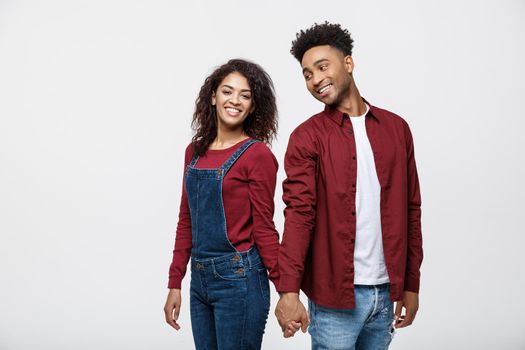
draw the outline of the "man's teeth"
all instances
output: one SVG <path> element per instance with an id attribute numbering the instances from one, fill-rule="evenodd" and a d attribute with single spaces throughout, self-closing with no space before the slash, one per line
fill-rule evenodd
<path id="1" fill-rule="evenodd" d="M 331 84 L 328 85 L 324 87 L 317 92 L 322 93 L 324 92 L 331 87 Z"/>

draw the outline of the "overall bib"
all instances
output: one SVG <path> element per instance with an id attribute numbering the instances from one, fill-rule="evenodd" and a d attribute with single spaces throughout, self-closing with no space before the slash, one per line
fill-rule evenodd
<path id="1" fill-rule="evenodd" d="M 194 157 L 186 170 L 186 189 L 191 219 L 192 243 L 190 305 L 192 329 L 196 350 L 218 349 L 222 350 L 235 349 L 260 349 L 270 304 L 269 284 L 267 271 L 255 246 L 244 252 L 238 252 L 228 239 L 226 221 L 222 196 L 222 186 L 225 175 L 247 148 L 257 141 L 250 139 L 240 146 L 229 159 L 217 169 L 198 169 L 194 167 L 199 157 Z"/>

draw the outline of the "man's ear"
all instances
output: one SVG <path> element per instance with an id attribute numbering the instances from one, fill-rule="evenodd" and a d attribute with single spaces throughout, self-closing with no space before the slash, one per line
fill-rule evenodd
<path id="1" fill-rule="evenodd" d="M 354 67 L 354 63 L 352 57 L 349 55 L 348 55 L 344 57 L 344 60 L 347 70 L 349 74 L 352 74 Z"/>

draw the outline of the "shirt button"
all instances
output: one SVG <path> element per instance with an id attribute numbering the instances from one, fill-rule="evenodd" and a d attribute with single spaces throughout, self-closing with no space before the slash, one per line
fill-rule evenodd
<path id="1" fill-rule="evenodd" d="M 355 214 L 355 211 L 352 211 L 352 215 L 355 216 L 356 212 Z"/>
<path id="2" fill-rule="evenodd" d="M 356 160 L 356 157 L 354 156 L 351 158 L 354 160 Z"/>
<path id="3" fill-rule="evenodd" d="M 355 243 L 355 239 L 353 238 L 352 237 L 350 241 L 352 242 L 350 243 Z"/>
<path id="4" fill-rule="evenodd" d="M 352 187 L 355 188 L 356 186 L 355 182 L 354 184 L 353 182 Z"/>

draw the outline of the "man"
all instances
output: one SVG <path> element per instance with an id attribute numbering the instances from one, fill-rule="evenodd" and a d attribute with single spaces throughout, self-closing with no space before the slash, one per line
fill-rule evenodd
<path id="1" fill-rule="evenodd" d="M 353 42 L 348 31 L 335 24 L 324 22 L 299 32 L 290 52 L 300 61 L 307 88 L 314 97 L 325 104 L 324 111 L 313 116 L 296 128 L 291 135 L 285 157 L 286 179 L 283 184 L 283 199 L 286 205 L 284 234 L 279 255 L 280 280 L 278 289 L 281 296 L 275 312 L 285 337 L 290 337 L 301 327 L 304 333 L 309 325 L 313 349 L 388 349 L 395 329 L 410 326 L 417 312 L 421 262 L 423 257 L 421 229 L 420 193 L 411 133 L 407 124 L 401 117 L 372 105 L 361 97 L 353 77 L 354 63 L 352 57 Z M 309 298 L 309 316 L 299 298 L 301 288 Z M 394 312 L 393 300 L 397 302 Z"/>

